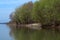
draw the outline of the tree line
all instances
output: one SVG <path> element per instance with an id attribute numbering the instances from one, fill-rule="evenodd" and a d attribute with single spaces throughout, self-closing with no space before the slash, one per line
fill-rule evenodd
<path id="1" fill-rule="evenodd" d="M 11 12 L 10 18 L 12 22 L 15 22 L 20 24 L 24 24 L 37 23 L 41 23 L 42 25 L 49 24 L 60 24 L 60 0 L 38 0 L 40 1 L 35 1 L 34 3 L 31 1 L 27 3 L 26 3 L 21 6 L 17 8 L 16 9 L 12 14 Z"/>

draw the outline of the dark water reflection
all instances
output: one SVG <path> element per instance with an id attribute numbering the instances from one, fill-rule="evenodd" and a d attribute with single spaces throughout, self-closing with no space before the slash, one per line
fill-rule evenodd
<path id="1" fill-rule="evenodd" d="M 8 26 L 4 25 L 0 25 L 0 40 L 60 40 L 60 33 L 56 31 L 50 30 L 44 30 L 46 29 L 39 30 L 35 30 L 24 28 L 18 29 L 14 29 L 9 26 L 10 28 L 9 30 Z"/>
<path id="2" fill-rule="evenodd" d="M 35 30 L 24 28 L 20 28 L 22 29 L 17 29 L 13 31 L 11 29 L 12 33 L 12 34 L 15 40 L 60 40 L 60 33 L 56 31 L 50 30 L 44 30 L 46 29 L 39 30 Z"/>

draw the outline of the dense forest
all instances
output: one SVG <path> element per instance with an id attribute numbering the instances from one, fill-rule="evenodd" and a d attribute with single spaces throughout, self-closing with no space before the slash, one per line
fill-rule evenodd
<path id="1" fill-rule="evenodd" d="M 52 25 L 52 24 L 56 25 L 60 25 L 60 0 L 40 0 L 38 1 L 36 0 L 34 3 L 31 1 L 27 3 L 23 4 L 23 5 L 17 8 L 16 8 L 15 12 L 12 12 L 10 16 L 11 21 L 9 22 L 16 22 L 18 24 L 24 24 L 37 23 L 41 23 L 43 25 Z"/>

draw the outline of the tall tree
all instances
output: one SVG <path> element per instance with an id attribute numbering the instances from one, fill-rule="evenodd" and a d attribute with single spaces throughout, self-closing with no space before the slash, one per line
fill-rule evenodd
<path id="1" fill-rule="evenodd" d="M 19 18 L 19 21 L 17 22 L 24 23 L 29 23 L 31 20 L 30 16 L 32 15 L 30 15 L 33 7 L 33 3 L 31 2 L 27 2 L 29 3 L 26 3 L 20 7 L 16 9 L 15 14 L 15 18 L 18 20 Z M 16 18 L 16 17 L 17 17 L 18 18 Z"/>

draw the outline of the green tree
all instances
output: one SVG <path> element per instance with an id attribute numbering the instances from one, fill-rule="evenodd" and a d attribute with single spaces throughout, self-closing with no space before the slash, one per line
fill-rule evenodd
<path id="1" fill-rule="evenodd" d="M 33 7 L 33 3 L 31 2 L 27 2 L 29 3 L 26 3 L 20 7 L 16 9 L 15 14 L 15 20 L 16 20 L 20 23 L 24 24 L 25 23 L 29 23 L 31 20 L 31 12 Z"/>
<path id="2" fill-rule="evenodd" d="M 60 21 L 60 10 L 59 12 L 60 8 L 59 9 L 60 5 L 60 0 L 39 0 L 41 1 L 35 2 L 33 9 L 32 19 L 43 24 L 51 24 L 56 22 L 54 21 Z"/>
<path id="3" fill-rule="evenodd" d="M 60 20 L 60 0 L 40 0 L 33 3 L 31 2 L 26 3 L 20 7 L 15 10 L 14 14 L 15 14 L 13 18 L 17 23 L 23 23 L 21 24 L 33 22 L 35 23 L 48 24 L 55 24 L 55 22 L 59 22 Z"/>

